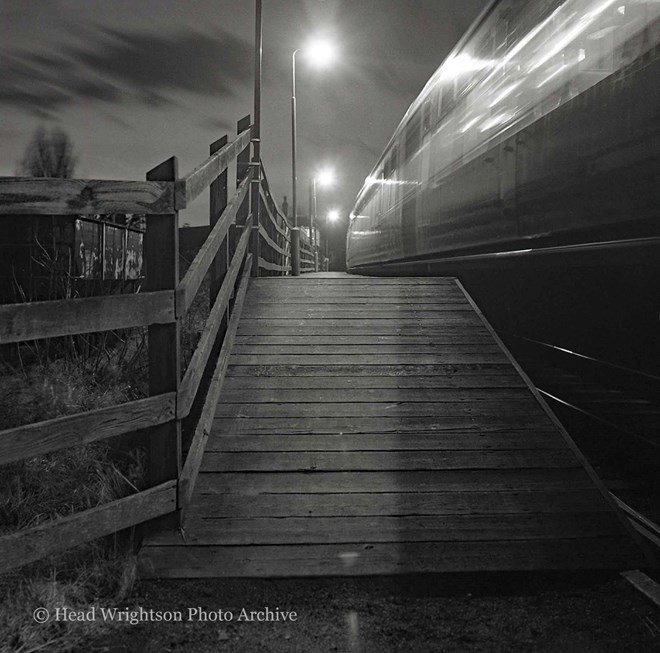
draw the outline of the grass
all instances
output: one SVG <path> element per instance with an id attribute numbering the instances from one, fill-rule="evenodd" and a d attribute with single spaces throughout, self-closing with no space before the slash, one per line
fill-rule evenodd
<path id="1" fill-rule="evenodd" d="M 0 370 L 0 430 L 131 401 L 149 394 L 145 331 L 136 329 L 129 332 L 104 334 L 24 344 Z M 34 622 L 33 613 L 37 607 L 45 607 L 53 614 L 58 607 L 86 611 L 92 606 L 111 607 L 127 600 L 133 588 L 136 566 L 134 533 L 132 529 L 111 537 L 100 539 L 0 576 L 0 652 L 74 651 L 92 634 L 97 637 L 112 625 L 101 622 L 51 621 L 42 625 Z M 45 521 L 95 507 L 144 489 L 146 457 L 145 447 L 125 444 L 136 439 L 120 437 L 110 441 L 66 449 L 0 467 L 0 535 L 32 527 Z M 206 280 L 181 325 L 182 364 L 185 369 L 200 338 L 208 312 L 209 286 Z"/>

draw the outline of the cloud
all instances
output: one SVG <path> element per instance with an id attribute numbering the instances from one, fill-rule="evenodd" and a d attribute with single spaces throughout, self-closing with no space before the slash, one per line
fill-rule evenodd
<path id="1" fill-rule="evenodd" d="M 211 97 L 229 97 L 235 95 L 237 85 L 248 84 L 251 71 L 251 47 L 234 36 L 221 33 L 216 39 L 189 30 L 166 35 L 138 32 L 124 34 L 116 31 L 100 30 L 95 41 L 76 47 L 63 45 L 53 52 L 36 53 L 20 51 L 5 54 L 0 64 L 0 102 L 41 118 L 52 118 L 65 107 L 86 102 L 125 103 L 133 101 L 146 106 L 157 108 L 177 103 L 182 92 Z"/>

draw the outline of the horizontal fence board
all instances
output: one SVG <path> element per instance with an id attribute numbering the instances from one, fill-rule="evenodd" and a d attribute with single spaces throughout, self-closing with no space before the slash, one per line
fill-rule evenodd
<path id="1" fill-rule="evenodd" d="M 182 471 L 179 477 L 179 497 L 180 507 L 185 507 L 191 499 L 202 460 L 207 439 L 212 427 L 213 417 L 224 381 L 234 337 L 250 279 L 252 254 L 248 254 L 245 261 L 244 270 L 238 290 L 232 313 L 204 403 Z M 242 261 L 242 253 L 240 258 L 235 255 L 232 265 L 237 261 Z M 244 236 L 249 236 L 250 229 L 246 228 Z"/>
<path id="2" fill-rule="evenodd" d="M 366 433 L 346 434 L 342 433 L 326 434 L 267 434 L 253 435 L 215 434 L 210 438 L 206 451 L 227 453 L 236 452 L 300 452 L 307 456 L 311 452 L 339 452 L 351 456 L 353 452 L 374 451 L 400 452 L 405 451 L 466 451 L 475 450 L 482 451 L 531 449 L 535 447 L 542 449 L 560 449 L 565 447 L 563 439 L 550 429 L 540 430 L 512 430 L 490 433 L 486 436 L 465 430 L 448 431 L 440 433 Z"/>
<path id="3" fill-rule="evenodd" d="M 412 573 L 435 573 L 460 571 L 556 570 L 579 569 L 628 569 L 634 564 L 640 565 L 644 563 L 628 536 L 595 539 L 563 540 L 460 542 L 441 543 L 413 542 L 381 543 L 364 541 L 349 547 L 345 544 L 234 547 L 192 546 L 179 549 L 175 557 L 168 546 L 148 547 L 148 558 L 143 561 L 141 568 L 142 577 L 166 578 L 225 577 L 252 577 L 351 576 Z"/>
<path id="4" fill-rule="evenodd" d="M 207 188 L 250 143 L 252 130 L 248 129 L 239 135 L 233 142 L 228 144 L 209 157 L 194 170 L 181 180 L 176 182 L 176 210 L 185 209 L 197 196 Z"/>
<path id="5" fill-rule="evenodd" d="M 119 531 L 176 510 L 176 481 L 171 481 L 128 497 L 69 516 L 47 522 L 38 526 L 0 537 L 0 573 L 19 567 L 53 554 L 59 553 L 78 545 Z"/>
<path id="6" fill-rule="evenodd" d="M 384 515 L 393 517 L 411 515 L 523 514 L 530 513 L 579 512 L 587 510 L 609 512 L 610 508 L 596 488 L 564 490 L 558 487 L 548 491 L 538 488 L 533 490 L 486 492 L 480 491 L 464 492 L 368 493 L 289 494 L 245 496 L 241 495 L 230 495 L 220 498 L 214 495 L 197 495 L 189 509 L 190 519 L 221 520 L 225 518 L 276 517 L 335 517 Z"/>
<path id="7" fill-rule="evenodd" d="M 270 236 L 265 229 L 263 225 L 259 225 L 259 232 L 260 236 L 268 246 L 272 250 L 284 256 L 288 256 L 288 252 L 282 247 L 277 244 Z"/>
<path id="8" fill-rule="evenodd" d="M 68 447 L 86 444 L 119 435 L 162 424 L 174 418 L 176 393 L 168 393 L 113 406 L 18 427 L 0 432 L 0 465 Z"/>
<path id="9" fill-rule="evenodd" d="M 280 225 L 277 220 L 272 211 L 269 210 L 267 213 L 269 220 L 274 227 L 285 239 L 290 240 L 290 237 L 288 233 L 286 228 Z M 260 187 L 260 195 L 265 205 L 269 207 L 270 203 L 267 197 L 262 184 Z M 275 210 L 277 216 L 284 221 L 286 221 L 286 218 L 277 212 L 277 208 L 273 201 L 273 207 Z"/>
<path id="10" fill-rule="evenodd" d="M 184 297 L 184 311 L 189 309 L 208 270 L 224 240 L 231 224 L 235 221 L 237 213 L 247 193 L 251 178 L 251 172 L 241 183 L 236 192 L 227 205 L 194 259 L 177 289 L 178 294 L 183 293 Z"/>
<path id="11" fill-rule="evenodd" d="M 442 471 L 451 470 L 540 468 L 538 469 L 579 467 L 580 463 L 567 448 L 546 450 L 537 448 L 520 450 L 391 451 L 305 452 L 211 452 L 205 454 L 201 469 L 204 472 L 304 472 L 317 473 L 336 472 L 391 471 L 394 477 L 401 471 Z"/>
<path id="12" fill-rule="evenodd" d="M 250 216 L 245 226 L 213 307 L 207 319 L 203 333 L 193 355 L 180 385 L 179 392 L 178 418 L 182 419 L 188 415 L 192 406 L 214 344 L 227 307 L 249 243 L 251 229 L 252 217 Z"/>
<path id="13" fill-rule="evenodd" d="M 600 511 L 568 514 L 558 513 L 524 514 L 419 516 L 321 517 L 290 517 L 285 520 L 275 517 L 213 519 L 197 523 L 194 532 L 186 535 L 186 545 L 241 546 L 260 545 L 298 545 L 340 543 L 351 544 L 365 542 L 438 542 L 443 543 L 509 540 L 534 542 L 540 540 L 596 538 L 621 535 L 622 530 L 614 515 Z M 148 546 L 176 546 L 182 543 L 182 536 L 177 531 L 165 531 L 150 537 Z"/>
<path id="14" fill-rule="evenodd" d="M 288 266 L 272 263 L 266 260 L 259 256 L 258 261 L 259 268 L 270 271 L 280 272 L 284 272 L 288 269 Z M 246 316 L 247 319 L 250 319 L 250 316 Z"/>
<path id="15" fill-rule="evenodd" d="M 171 290 L 132 294 L 108 295 L 92 297 L 0 305 L 0 343 L 7 343 L 92 332 L 97 332 L 157 324 L 172 323 L 175 319 L 174 294 Z"/>
<path id="16" fill-rule="evenodd" d="M 138 181 L 88 180 L 49 178 L 0 177 L 0 215 L 7 214 L 75 215 L 125 213 L 165 214 L 174 212 L 174 184 L 170 182 Z"/>

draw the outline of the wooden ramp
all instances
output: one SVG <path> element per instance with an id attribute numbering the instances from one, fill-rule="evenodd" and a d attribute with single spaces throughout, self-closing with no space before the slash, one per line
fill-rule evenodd
<path id="1" fill-rule="evenodd" d="M 183 533 L 171 531 L 150 535 L 139 557 L 143 577 L 247 576 L 252 577 L 344 575 L 500 570 L 630 568 L 645 564 L 641 553 L 595 477 L 560 426 L 538 398 L 470 299 L 452 278 L 373 278 L 331 274 L 289 278 L 252 279 L 222 394 Z"/>

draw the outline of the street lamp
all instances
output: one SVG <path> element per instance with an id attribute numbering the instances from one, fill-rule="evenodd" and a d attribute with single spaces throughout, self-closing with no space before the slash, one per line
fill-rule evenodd
<path id="1" fill-rule="evenodd" d="M 317 184 L 321 187 L 329 187 L 335 184 L 335 172 L 330 168 L 325 168 L 320 170 L 313 176 L 311 181 L 310 224 L 310 234 L 314 251 L 315 271 L 318 271 L 318 240 L 315 226 L 317 219 L 317 196 L 316 192 Z"/>
<path id="2" fill-rule="evenodd" d="M 297 137 L 297 118 L 296 95 L 296 56 L 298 52 L 304 52 L 307 56 L 311 64 L 318 67 L 322 67 L 332 62 L 335 57 L 336 51 L 333 45 L 328 41 L 324 39 L 318 39 L 308 43 L 306 46 L 294 50 L 292 57 L 292 173 L 292 189 L 293 221 L 294 227 L 298 227 L 297 212 L 297 186 L 296 163 Z"/>

